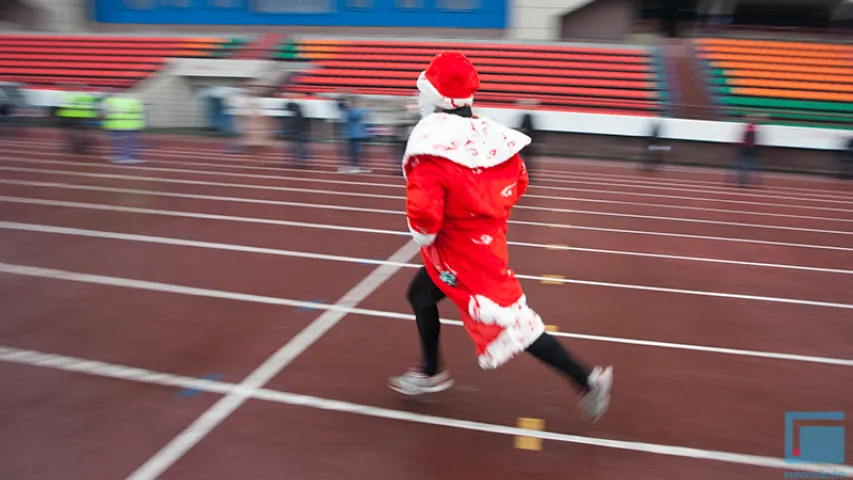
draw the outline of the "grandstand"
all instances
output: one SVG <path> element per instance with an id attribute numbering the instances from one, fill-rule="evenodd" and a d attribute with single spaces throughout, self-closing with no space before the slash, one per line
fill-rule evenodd
<path id="1" fill-rule="evenodd" d="M 283 40 L 268 56 L 281 61 L 308 61 L 318 67 L 298 78 L 293 90 L 306 93 L 329 93 L 343 89 L 369 95 L 409 96 L 413 94 L 415 78 L 436 51 L 450 48 L 465 51 L 481 70 L 483 87 L 477 98 L 483 106 L 511 106 L 516 99 L 536 99 L 544 108 L 567 111 L 640 115 L 658 115 L 665 111 L 666 88 L 665 79 L 650 49 L 622 47 L 518 45 L 489 43 L 444 43 L 426 41 L 352 40 L 307 38 Z M 112 88 L 128 88 L 161 70 L 167 58 L 229 58 L 245 50 L 249 41 L 243 38 L 169 37 L 0 35 L 0 80 L 22 83 L 33 88 L 53 88 L 76 84 Z"/>
<path id="2" fill-rule="evenodd" d="M 742 117 L 745 113 L 756 112 L 766 114 L 777 124 L 825 124 L 850 127 L 853 113 L 853 46 L 824 43 L 757 40 L 730 38 L 701 38 L 693 41 L 704 66 L 715 102 L 725 117 Z"/>
<path id="3" fill-rule="evenodd" d="M 544 107 L 554 110 L 635 115 L 658 115 L 664 110 L 665 82 L 650 50 L 624 47 L 517 45 L 507 44 L 416 41 L 317 39 L 291 40 L 279 45 L 275 57 L 280 60 L 307 60 L 318 67 L 299 78 L 293 90 L 302 92 L 327 93 L 344 89 L 363 94 L 413 96 L 415 80 L 437 50 L 450 49 L 464 51 L 480 69 L 482 86 L 477 96 L 479 104 L 485 106 L 510 106 L 518 99 L 535 99 Z"/>
<path id="4" fill-rule="evenodd" d="M 33 88 L 48 88 L 72 84 L 82 84 L 94 87 L 128 88 L 160 70 L 168 58 L 227 58 L 247 41 L 242 38 L 234 38 L 130 36 L 88 36 L 0 35 L 0 81 L 18 82 Z"/>

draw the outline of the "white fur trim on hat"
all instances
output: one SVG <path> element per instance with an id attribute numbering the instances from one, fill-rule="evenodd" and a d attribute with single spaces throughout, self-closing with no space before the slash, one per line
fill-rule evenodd
<path id="1" fill-rule="evenodd" d="M 462 107 L 473 105 L 474 97 L 472 96 L 461 99 L 453 99 L 443 96 L 426 77 L 426 72 L 422 72 L 419 77 L 417 82 L 417 86 L 419 90 L 429 102 L 439 108 L 446 110 L 451 110 Z"/>

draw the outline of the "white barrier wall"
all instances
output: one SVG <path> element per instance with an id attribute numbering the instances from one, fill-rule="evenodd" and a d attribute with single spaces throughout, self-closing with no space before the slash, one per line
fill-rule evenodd
<path id="1" fill-rule="evenodd" d="M 509 7 L 509 21 L 507 36 L 512 39 L 523 40 L 552 41 L 559 40 L 561 16 L 586 5 L 596 0 L 513 0 Z"/>
<path id="2" fill-rule="evenodd" d="M 674 140 L 720 143 L 737 143 L 741 140 L 744 124 L 737 122 L 713 121 L 568 112 L 539 110 L 536 114 L 538 128 L 545 131 L 569 133 L 641 137 L 648 135 L 653 121 L 662 121 L 661 137 Z M 841 150 L 853 135 L 853 131 L 837 129 L 767 125 L 760 128 L 761 144 L 773 147 L 824 150 Z M 307 117 L 335 121 L 340 120 L 340 114 L 335 100 L 318 99 L 314 100 L 299 100 Z M 511 108 L 475 108 L 475 113 L 481 116 L 489 117 L 510 127 L 519 126 L 522 111 Z M 57 105 L 58 99 L 56 92 L 48 90 L 27 90 L 30 105 L 48 107 Z M 273 116 L 284 116 L 288 114 L 283 108 L 286 100 L 269 98 L 264 101 L 267 114 Z M 234 103 L 234 107 L 238 108 L 239 103 Z M 241 113 L 237 110 L 228 113 Z"/>

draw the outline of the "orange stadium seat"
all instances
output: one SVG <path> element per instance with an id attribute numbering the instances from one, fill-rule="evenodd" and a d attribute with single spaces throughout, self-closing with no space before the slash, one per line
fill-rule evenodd
<path id="1" fill-rule="evenodd" d="M 785 123 L 800 124 L 852 124 L 853 117 L 853 46 L 823 43 L 795 42 L 713 38 L 709 39 L 696 39 L 694 45 L 700 59 L 705 65 L 716 102 L 730 115 L 739 116 L 757 110 Z"/>

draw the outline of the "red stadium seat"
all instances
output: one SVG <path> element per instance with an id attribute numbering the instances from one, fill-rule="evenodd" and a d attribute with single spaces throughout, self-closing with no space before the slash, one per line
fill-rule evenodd
<path id="1" fill-rule="evenodd" d="M 576 46 L 511 45 L 499 43 L 469 43 L 362 40 L 312 39 L 294 43 L 296 57 L 304 59 L 319 67 L 296 77 L 295 91 L 320 93 L 345 90 L 378 95 L 415 96 L 417 77 L 437 51 L 451 49 L 465 53 L 479 69 L 482 86 L 476 97 L 479 105 L 507 106 L 522 98 L 538 100 L 548 108 L 605 113 L 627 112 L 643 115 L 658 114 L 663 108 L 660 89 L 650 52 L 646 50 Z"/>
<path id="2" fill-rule="evenodd" d="M 210 57 L 222 46 L 231 42 L 230 38 L 160 37 L 97 36 L 0 35 L 0 78 L 33 86 L 45 86 L 69 83 L 82 83 L 94 86 L 128 87 L 158 71 L 168 57 Z"/>

